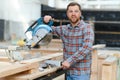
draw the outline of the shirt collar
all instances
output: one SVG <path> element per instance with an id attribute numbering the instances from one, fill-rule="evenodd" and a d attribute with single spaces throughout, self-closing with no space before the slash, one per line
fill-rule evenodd
<path id="1" fill-rule="evenodd" d="M 76 28 L 77 29 L 78 27 L 78 30 L 80 26 L 84 24 L 84 21 L 82 20 L 81 19 L 75 27 L 74 26 L 73 28 L 71 24 L 68 24 L 68 29 L 71 29 Z"/>

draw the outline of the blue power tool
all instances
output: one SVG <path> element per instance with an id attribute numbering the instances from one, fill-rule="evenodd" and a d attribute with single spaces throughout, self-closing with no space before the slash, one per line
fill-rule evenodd
<path id="1" fill-rule="evenodd" d="M 33 48 L 37 45 L 45 45 L 49 43 L 51 41 L 52 37 L 52 32 L 51 34 L 52 30 L 51 26 L 53 25 L 53 21 L 51 19 L 46 25 L 43 21 L 43 18 L 40 18 L 34 22 L 26 31 L 25 33 L 26 37 L 26 39 L 25 37 L 26 46 L 30 46 L 28 47 Z"/>

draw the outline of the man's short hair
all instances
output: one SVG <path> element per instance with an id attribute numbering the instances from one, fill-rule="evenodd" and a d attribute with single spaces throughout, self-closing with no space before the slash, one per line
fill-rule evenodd
<path id="1" fill-rule="evenodd" d="M 79 4 L 76 2 L 72 2 L 70 3 L 69 3 L 67 7 L 67 12 L 68 10 L 69 6 L 73 6 L 77 5 L 78 6 L 80 11 L 81 11 L 81 8 L 80 4 Z"/>

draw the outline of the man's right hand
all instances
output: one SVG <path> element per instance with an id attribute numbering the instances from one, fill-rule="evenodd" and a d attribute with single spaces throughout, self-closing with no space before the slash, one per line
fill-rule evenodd
<path id="1" fill-rule="evenodd" d="M 44 18 L 44 22 L 47 23 L 51 20 L 52 20 L 52 17 L 49 15 L 45 15 Z"/>

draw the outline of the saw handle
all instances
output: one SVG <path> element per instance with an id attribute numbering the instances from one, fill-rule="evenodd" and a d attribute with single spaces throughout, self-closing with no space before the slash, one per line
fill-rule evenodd
<path id="1" fill-rule="evenodd" d="M 51 20 L 47 23 L 45 23 L 43 17 L 41 19 L 40 17 L 37 21 L 38 24 L 37 25 L 45 24 L 51 27 L 53 24 L 53 20 Z"/>
<path id="2" fill-rule="evenodd" d="M 43 20 L 43 18 L 39 18 L 39 19 L 35 21 L 35 22 L 31 24 L 29 28 L 27 29 L 25 33 L 28 31 L 31 31 L 33 27 L 34 28 L 36 24 L 37 26 L 43 24 L 49 25 L 51 27 L 53 24 L 53 20 L 51 20 L 47 23 L 46 24 Z"/>

